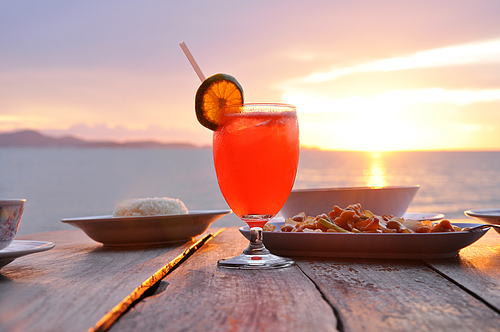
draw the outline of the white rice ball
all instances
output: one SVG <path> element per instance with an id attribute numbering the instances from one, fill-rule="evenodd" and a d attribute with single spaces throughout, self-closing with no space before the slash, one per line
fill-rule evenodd
<path id="1" fill-rule="evenodd" d="M 157 197 L 153 198 L 131 199 L 123 202 L 118 205 L 113 212 L 113 217 L 138 216 L 166 215 L 179 214 L 187 214 L 188 210 L 181 200 L 167 197 Z"/>

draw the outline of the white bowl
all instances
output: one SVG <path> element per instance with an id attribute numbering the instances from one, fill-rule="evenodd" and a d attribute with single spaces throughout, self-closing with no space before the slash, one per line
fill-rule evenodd
<path id="1" fill-rule="evenodd" d="M 335 205 L 344 208 L 351 204 L 360 203 L 363 210 L 369 210 L 378 215 L 392 215 L 398 217 L 402 217 L 405 213 L 420 187 L 416 186 L 398 186 L 376 187 L 356 187 L 334 188 L 304 189 L 293 190 L 289 196 L 281 211 L 284 218 L 292 217 L 299 213 L 304 212 L 309 216 L 314 216 L 331 211 Z"/>
<path id="2" fill-rule="evenodd" d="M 26 199 L 9 199 L 7 200 L 0 200 L 0 251 L 8 246 L 9 246 L 14 239 L 17 233 L 23 212 Z"/>

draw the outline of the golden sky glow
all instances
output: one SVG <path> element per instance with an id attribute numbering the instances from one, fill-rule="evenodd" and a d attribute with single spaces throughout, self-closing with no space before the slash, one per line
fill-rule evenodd
<path id="1" fill-rule="evenodd" d="M 429 86 L 418 89 L 394 89 L 373 94 L 368 90 L 364 95 L 347 93 L 334 99 L 327 93 L 307 92 L 307 85 L 330 82 L 361 73 L 399 71 L 437 67 L 451 67 L 463 65 L 488 65 L 500 63 L 500 40 L 489 41 L 422 51 L 403 57 L 383 59 L 350 67 L 336 68 L 293 80 L 280 87 L 286 91 L 282 96 L 286 102 L 297 105 L 301 115 L 301 123 L 308 131 L 302 135 L 309 144 L 327 149 L 337 149 L 342 145 L 341 149 L 373 151 L 454 149 L 464 148 L 469 149 L 479 148 L 496 149 L 500 142 L 499 123 L 479 119 L 471 112 L 466 123 L 458 122 L 454 114 L 460 113 L 463 106 L 474 105 L 479 108 L 485 102 L 500 106 L 500 88 L 452 89 Z M 473 136 L 482 134 L 492 134 L 493 142 L 480 146 Z M 454 139 L 446 139 L 451 134 Z"/>
<path id="2" fill-rule="evenodd" d="M 29 0 L 24 2 L 1 2 L 0 10 L 0 132 L 28 129 L 36 129 L 51 135 L 74 135 L 88 139 L 186 141 L 201 145 L 211 145 L 211 132 L 197 123 L 194 111 L 194 96 L 200 82 L 179 47 L 179 41 L 185 41 L 206 76 L 221 72 L 235 76 L 242 84 L 247 102 L 287 102 L 298 107 L 302 145 L 337 150 L 387 151 L 398 150 L 500 150 L 500 8 L 496 0 L 467 1 L 463 0 L 423 1 L 412 3 L 390 0 L 349 2 L 341 1 L 253 1 L 249 3 L 214 1 L 209 3 L 162 1 L 140 3 L 124 1 L 99 2 L 90 4 L 59 2 L 41 3 Z M 375 182 L 378 170 L 374 169 L 372 175 Z M 209 17 L 225 17 L 220 21 Z"/>
<path id="3" fill-rule="evenodd" d="M 327 81 L 340 78 L 340 77 L 357 73 L 380 71 L 380 72 L 423 68 L 455 66 L 467 64 L 492 63 L 500 63 L 500 40 L 496 40 L 446 47 L 437 49 L 420 51 L 407 56 L 393 58 L 383 59 L 357 65 L 352 67 L 336 68 L 326 72 L 320 73 L 314 73 L 301 80 L 306 83 L 319 82 Z"/>

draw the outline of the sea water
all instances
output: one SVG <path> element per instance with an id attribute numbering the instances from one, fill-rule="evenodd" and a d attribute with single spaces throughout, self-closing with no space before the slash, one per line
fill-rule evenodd
<path id="1" fill-rule="evenodd" d="M 17 198 L 26 198 L 27 202 L 18 235 L 73 228 L 61 222 L 63 218 L 110 215 L 117 203 L 130 198 L 153 197 L 164 196 L 181 199 L 190 210 L 229 209 L 219 190 L 213 165 L 211 149 L 137 149 L 115 148 L 0 148 L 0 199 Z M 462 213 L 468 209 L 500 208 L 500 152 L 345 152 L 302 149 L 294 188 L 311 188 L 357 186 L 420 185 L 421 187 L 408 211 L 419 213 L 443 213 L 448 218 L 468 218 Z M 233 213 L 218 220 L 213 226 L 239 226 L 244 225 Z"/>

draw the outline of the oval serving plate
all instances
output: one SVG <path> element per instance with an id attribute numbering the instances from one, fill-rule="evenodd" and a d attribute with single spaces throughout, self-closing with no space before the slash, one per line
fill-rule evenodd
<path id="1" fill-rule="evenodd" d="M 66 223 L 83 230 L 90 238 L 107 246 L 127 246 L 150 245 L 167 244 L 188 241 L 206 231 L 214 221 L 230 213 L 230 210 L 200 210 L 198 211 L 191 211 L 187 214 L 151 216 L 125 217 L 114 217 L 110 215 L 78 218 L 70 218 L 62 219 L 61 222 Z"/>
<path id="2" fill-rule="evenodd" d="M 459 250 L 473 243 L 482 237 L 488 229 L 474 232 L 426 233 L 398 233 L 394 234 L 384 233 L 319 233 L 289 232 L 265 232 L 263 237 L 266 248 L 276 255 L 291 256 L 346 258 L 407 259 L 437 259 L 454 257 L 458 254 Z M 243 226 L 239 230 L 248 240 L 249 236 L 248 226 Z M 459 227 L 472 227 L 480 224 L 474 223 L 460 223 Z M 283 222 L 272 222 L 278 229 Z"/>

